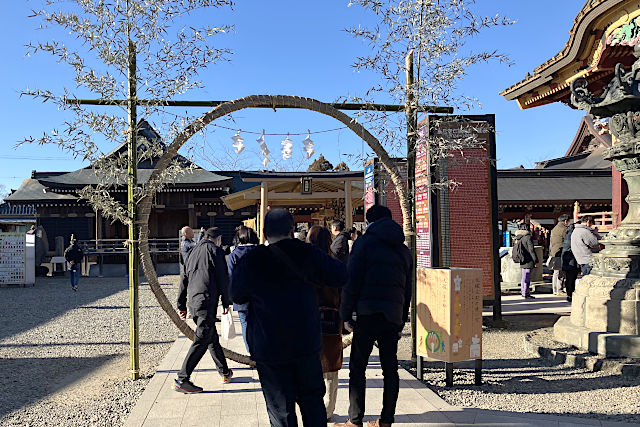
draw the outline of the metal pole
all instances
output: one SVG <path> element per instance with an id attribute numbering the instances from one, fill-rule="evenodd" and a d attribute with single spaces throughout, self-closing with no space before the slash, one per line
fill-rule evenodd
<path id="1" fill-rule="evenodd" d="M 128 151 L 128 212 L 129 218 L 128 233 L 129 237 L 128 248 L 129 252 L 128 267 L 130 299 L 130 375 L 133 380 L 139 379 L 139 300 L 138 296 L 139 274 L 138 268 L 139 262 L 139 254 L 137 218 L 137 209 L 134 192 L 137 185 L 137 120 L 136 99 L 137 95 L 136 60 L 135 44 L 129 39 L 128 49 L 129 63 L 129 95 L 127 101 L 129 130 L 127 147 Z"/>
<path id="2" fill-rule="evenodd" d="M 415 106 L 414 87 L 414 79 L 413 50 L 405 57 L 406 82 L 406 104 L 405 108 L 407 124 L 407 180 L 408 186 L 407 191 L 409 199 L 411 228 L 410 247 L 413 259 L 412 280 L 411 322 L 412 352 L 412 357 L 416 357 L 417 324 L 416 319 L 417 312 L 416 303 L 417 290 L 416 283 L 416 237 L 415 186 L 416 150 L 417 128 L 417 114 Z"/>

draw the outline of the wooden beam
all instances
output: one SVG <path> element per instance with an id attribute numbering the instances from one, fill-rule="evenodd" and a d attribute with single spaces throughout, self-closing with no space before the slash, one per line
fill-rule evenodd
<path id="1" fill-rule="evenodd" d="M 281 183 L 285 182 L 294 183 L 300 183 L 300 177 L 306 173 L 302 172 L 300 176 L 288 178 L 286 177 L 277 177 L 269 178 L 271 177 L 249 178 L 242 178 L 243 182 L 266 182 Z M 319 184 L 325 182 L 344 182 L 345 180 L 352 181 L 363 181 L 364 179 L 361 173 L 359 176 L 349 177 L 313 177 L 314 185 Z"/>
<path id="2" fill-rule="evenodd" d="M 266 239 L 264 233 L 264 221 L 267 211 L 269 201 L 268 198 L 268 182 L 261 182 L 260 201 L 260 227 L 259 225 L 260 231 L 260 243 L 263 244 Z"/>
<path id="3" fill-rule="evenodd" d="M 143 99 L 137 101 L 137 105 L 146 106 L 154 105 L 158 106 L 179 107 L 214 107 L 231 101 L 209 100 L 163 100 Z M 372 111 L 401 112 L 405 110 L 405 105 L 395 104 L 377 104 L 355 103 L 326 103 L 339 110 L 347 110 L 356 111 L 365 110 Z M 112 106 L 127 105 L 127 100 L 83 99 L 68 99 L 64 102 L 71 105 L 108 105 Z M 437 106 L 424 105 L 417 107 L 418 111 L 426 113 L 450 114 L 454 111 L 453 107 Z M 254 108 L 300 108 L 305 109 L 304 107 L 288 106 L 281 106 L 276 103 L 275 105 L 251 107 Z"/>
<path id="4" fill-rule="evenodd" d="M 351 181 L 347 180 L 345 182 L 345 189 L 344 193 L 345 201 L 345 224 L 346 228 L 352 227 L 353 223 L 352 197 L 352 190 Z"/>
<path id="5" fill-rule="evenodd" d="M 325 200 L 323 199 L 333 200 L 345 197 L 345 192 L 342 190 L 334 192 L 323 192 L 313 193 L 309 195 L 305 195 L 297 193 L 281 193 L 272 191 L 268 192 L 268 197 L 270 201 L 283 200 Z M 261 200 L 262 196 L 262 191 L 259 195 L 257 192 L 247 193 L 244 194 L 244 200 Z M 349 197 L 353 200 L 362 198 L 362 190 L 358 193 L 357 191 Z"/>

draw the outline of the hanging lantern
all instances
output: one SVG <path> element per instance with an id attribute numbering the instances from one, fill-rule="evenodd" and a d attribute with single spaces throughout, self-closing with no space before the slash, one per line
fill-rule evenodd
<path id="1" fill-rule="evenodd" d="M 288 134 L 287 137 L 281 142 L 282 148 L 281 153 L 282 151 L 282 156 L 283 160 L 287 160 L 288 159 L 292 156 L 293 152 L 293 141 L 289 138 Z"/>
<path id="2" fill-rule="evenodd" d="M 233 142 L 233 146 L 235 149 L 236 154 L 240 154 L 244 149 L 245 147 L 243 143 L 245 139 L 240 136 L 240 131 L 238 131 L 235 135 L 230 138 L 235 142 Z"/>
<path id="3" fill-rule="evenodd" d="M 314 153 L 314 142 L 311 140 L 310 135 L 310 131 L 308 131 L 308 135 L 307 136 L 302 142 L 304 146 L 303 150 L 304 150 L 307 159 L 309 159 Z"/>

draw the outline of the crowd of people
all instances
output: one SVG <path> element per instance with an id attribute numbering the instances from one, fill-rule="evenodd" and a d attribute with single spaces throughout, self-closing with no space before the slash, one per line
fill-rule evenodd
<path id="1" fill-rule="evenodd" d="M 592 215 L 583 215 L 578 222 L 572 224 L 568 215 L 564 214 L 558 217 L 558 222 L 550 233 L 549 255 L 546 264 L 553 271 L 552 288 L 554 295 L 566 295 L 567 301 L 571 302 L 577 278 L 581 275 L 583 277 L 591 272 L 591 262 L 594 253 L 600 252 L 600 238 Z M 511 257 L 519 264 L 522 272 L 521 291 L 523 298 L 530 299 L 534 298 L 530 291 L 531 275 L 533 269 L 539 266 L 541 261 L 536 252 L 529 224 L 524 222 L 519 225 Z"/>
<path id="2" fill-rule="evenodd" d="M 264 245 L 259 244 L 256 232 L 245 226 L 237 227 L 233 249 L 226 259 L 221 246 L 221 232 L 215 227 L 204 231 L 197 242 L 190 227 L 183 227 L 180 260 L 181 277 L 177 308 L 181 318 L 186 318 L 188 307 L 196 326 L 195 337 L 173 386 L 174 390 L 184 393 L 203 392 L 189 378 L 208 348 L 223 382 L 231 381 L 234 373 L 227 365 L 215 326 L 218 305 L 220 301 L 225 315 L 232 305 L 240 320 L 246 350 L 256 365 L 271 426 L 297 426 L 296 403 L 305 426 L 325 426 L 334 413 L 338 386 L 338 373 L 343 363 L 343 333 L 353 332 L 349 366 L 349 421 L 334 426 L 362 426 L 365 410 L 366 368 L 374 345 L 377 341 L 384 380 L 383 405 L 379 420 L 367 422 L 369 426 L 390 426 L 393 422 L 399 390 L 397 347 L 401 332 L 408 318 L 411 289 L 412 256 L 404 243 L 403 229 L 393 219 L 388 208 L 376 204 L 366 211 L 367 230 L 364 234 L 338 220 L 331 222 L 330 229 L 316 224 L 306 232 L 296 232 L 293 216 L 286 209 L 271 209 L 265 217 L 262 231 L 267 239 Z"/>

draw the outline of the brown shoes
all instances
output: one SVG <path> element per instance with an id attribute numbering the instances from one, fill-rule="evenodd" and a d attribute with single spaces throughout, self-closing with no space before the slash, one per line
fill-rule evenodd
<path id="1" fill-rule="evenodd" d="M 362 427 L 362 424 L 354 424 L 349 420 L 344 423 L 334 423 L 333 426 L 336 427 Z"/>

